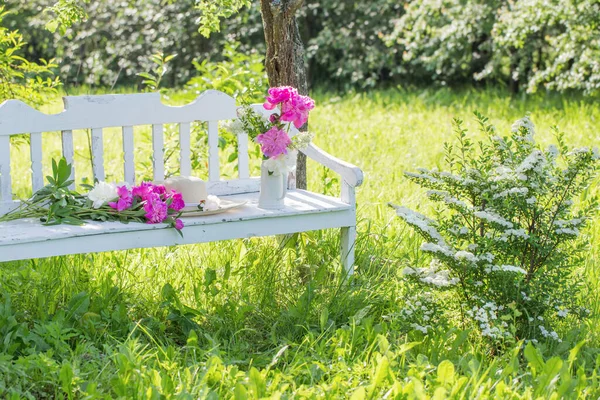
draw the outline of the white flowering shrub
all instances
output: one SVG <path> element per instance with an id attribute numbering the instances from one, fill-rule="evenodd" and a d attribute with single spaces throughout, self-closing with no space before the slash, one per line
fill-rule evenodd
<path id="1" fill-rule="evenodd" d="M 399 217 L 416 230 L 424 240 L 419 249 L 433 258 L 428 268 L 405 268 L 404 274 L 412 283 L 433 289 L 456 292 L 446 298 L 455 299 L 456 304 L 447 308 L 459 311 L 461 321 L 469 321 L 480 330 L 481 335 L 496 341 L 520 339 L 537 340 L 543 338 L 561 341 L 553 327 L 560 321 L 579 318 L 586 315 L 587 310 L 579 305 L 577 294 L 580 282 L 575 272 L 581 261 L 586 242 L 579 236 L 598 204 L 597 199 L 586 191 L 598 168 L 598 154 L 596 149 L 582 148 L 570 150 L 563 140 L 563 134 L 556 130 L 557 145 L 542 149 L 534 141 L 534 126 L 528 116 L 514 123 L 510 136 L 500 136 L 486 118 L 476 113 L 477 121 L 488 139 L 477 143 L 468 138 L 462 120 L 453 120 L 458 144 L 445 144 L 445 161 L 448 171 L 419 169 L 417 173 L 405 173 L 409 178 L 426 189 L 428 198 L 436 203 L 435 218 L 430 218 L 404 207 L 394 206 Z M 418 326 L 426 326 L 426 320 Z"/>

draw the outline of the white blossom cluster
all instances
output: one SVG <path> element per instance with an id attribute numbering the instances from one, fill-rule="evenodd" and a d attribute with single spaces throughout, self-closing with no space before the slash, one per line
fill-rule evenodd
<path id="1" fill-rule="evenodd" d="M 516 238 L 523 239 L 525 240 L 529 238 L 529 236 L 525 230 L 521 228 L 517 229 L 508 229 L 503 232 L 502 237 L 506 237 L 511 236 Z"/>
<path id="2" fill-rule="evenodd" d="M 449 247 L 444 244 L 437 244 L 425 242 L 420 246 L 420 250 L 437 255 L 442 255 L 450 258 L 454 257 L 454 253 Z"/>
<path id="3" fill-rule="evenodd" d="M 525 127 L 527 134 L 521 139 L 527 142 L 534 143 L 535 126 L 528 116 L 525 117 L 516 121 L 512 124 L 511 131 L 514 133 L 519 133 L 520 129 Z"/>
<path id="4" fill-rule="evenodd" d="M 572 236 L 576 236 L 575 237 L 579 236 L 580 232 L 577 228 L 559 228 L 555 230 L 555 233 L 560 234 Z"/>
<path id="5" fill-rule="evenodd" d="M 525 275 L 527 273 L 523 268 L 511 265 L 489 265 L 485 267 L 484 272 L 489 273 L 498 271 L 505 272 L 509 272 L 520 273 Z"/>
<path id="6" fill-rule="evenodd" d="M 511 334 L 505 330 L 509 325 L 498 317 L 498 312 L 505 310 L 503 305 L 498 306 L 493 302 L 489 301 L 481 306 L 474 306 L 469 310 L 466 313 L 478 323 L 482 336 L 488 337 L 494 339 L 498 339 Z"/>
<path id="7" fill-rule="evenodd" d="M 221 122 L 220 127 L 221 125 L 221 128 L 237 136 L 237 135 L 241 134 L 245 132 L 244 127 L 240 119 L 232 119 L 234 120 L 229 120 Z"/>
<path id="8" fill-rule="evenodd" d="M 431 190 L 426 193 L 429 197 L 442 199 L 445 203 L 449 205 L 453 205 L 464 209 L 468 209 L 469 207 L 465 202 L 455 197 L 451 196 L 445 191 Z"/>
<path id="9" fill-rule="evenodd" d="M 462 236 L 467 235 L 470 233 L 470 229 L 468 228 L 469 227 L 456 225 L 456 226 L 449 228 L 448 227 L 448 232 L 449 232 L 457 236 Z"/>
<path id="10" fill-rule="evenodd" d="M 432 303 L 425 299 L 432 298 L 432 292 L 423 292 L 425 293 L 412 295 L 406 299 L 404 307 L 401 309 L 400 314 L 401 318 L 406 321 L 411 321 L 410 326 L 414 329 L 420 331 L 424 334 L 427 334 L 432 327 L 435 311 Z"/>
<path id="11" fill-rule="evenodd" d="M 525 200 L 527 204 L 532 205 L 536 203 L 537 202 L 537 198 L 534 196 L 532 196 L 530 197 Z"/>
<path id="12" fill-rule="evenodd" d="M 460 281 L 455 277 L 450 279 L 450 271 L 445 269 L 439 269 L 442 265 L 437 259 L 433 259 L 430 264 L 429 268 L 414 268 L 408 267 L 403 270 L 404 275 L 416 275 L 420 281 L 427 284 L 439 287 L 446 287 L 455 285 Z"/>
<path id="13" fill-rule="evenodd" d="M 494 171 L 494 175 L 492 177 L 492 181 L 498 182 L 499 181 L 511 181 L 515 179 L 515 174 L 512 168 L 508 167 L 504 165 L 499 165 L 501 166 L 496 167 Z"/>
<path id="14" fill-rule="evenodd" d="M 520 164 L 515 171 L 519 180 L 527 180 L 526 173 L 532 171 L 538 173 L 542 172 L 542 169 L 545 163 L 546 159 L 542 151 L 538 149 L 534 149 Z"/>
<path id="15" fill-rule="evenodd" d="M 543 336 L 546 338 L 550 338 L 560 343 L 562 341 L 558 335 L 556 331 L 548 331 L 543 325 L 539 325 L 539 328 L 541 332 L 542 336 Z"/>
<path id="16" fill-rule="evenodd" d="M 457 185 L 462 187 L 475 185 L 478 183 L 470 176 L 478 177 L 480 173 L 477 171 L 472 169 L 467 173 L 468 177 L 463 177 L 447 172 L 439 172 L 435 169 L 429 170 L 422 168 L 417 168 L 418 173 L 404 172 L 405 175 L 413 179 L 429 181 L 429 183 L 438 185 L 446 183 Z"/>
<path id="17" fill-rule="evenodd" d="M 459 251 L 455 253 L 454 257 L 456 260 L 463 261 L 467 261 L 472 263 L 476 263 L 478 259 L 477 258 L 474 254 L 468 251 Z"/>
<path id="18" fill-rule="evenodd" d="M 557 220 L 552 223 L 558 228 L 555 229 L 555 233 L 573 236 L 579 236 L 580 232 L 578 228 L 586 221 L 582 218 L 576 218 L 569 220 Z"/>
<path id="19" fill-rule="evenodd" d="M 300 150 L 304 149 L 308 147 L 312 141 L 315 135 L 309 132 L 300 132 L 291 138 L 292 142 L 291 148 L 296 150 Z"/>
<path id="20" fill-rule="evenodd" d="M 557 316 L 562 318 L 566 318 L 568 315 L 570 310 L 568 308 L 556 306 L 557 312 Z"/>
<path id="21" fill-rule="evenodd" d="M 556 145 L 549 145 L 547 149 L 546 148 L 546 152 L 551 159 L 556 159 L 560 153 L 559 150 Z"/>
<path id="22" fill-rule="evenodd" d="M 590 151 L 589 147 L 582 147 L 580 148 L 576 148 L 567 154 L 570 155 L 575 155 L 586 154 L 590 153 Z M 597 148 L 594 148 L 594 156 L 596 155 L 598 151 Z"/>
<path id="23" fill-rule="evenodd" d="M 494 194 L 493 198 L 496 199 L 500 198 L 504 198 L 510 195 L 527 195 L 529 191 L 529 189 L 525 187 L 516 187 L 514 188 L 508 189 L 498 193 Z"/>
<path id="24" fill-rule="evenodd" d="M 513 228 L 513 224 L 509 221 L 508 221 L 499 215 L 488 211 L 477 211 L 473 214 L 479 218 L 487 221 L 491 223 L 499 225 L 508 228 Z"/>
<path id="25" fill-rule="evenodd" d="M 439 243 L 444 244 L 445 243 L 444 239 L 433 225 L 437 224 L 432 220 L 421 214 L 402 206 L 395 206 L 391 205 L 396 211 L 397 215 L 401 218 L 407 223 L 417 228 Z"/>
<path id="26" fill-rule="evenodd" d="M 439 184 L 443 183 L 440 179 L 436 178 L 430 174 L 428 170 L 424 169 L 418 169 L 419 173 L 405 172 L 404 173 L 406 176 L 411 177 L 416 179 L 420 179 L 428 181 L 431 183 L 435 184 Z"/>

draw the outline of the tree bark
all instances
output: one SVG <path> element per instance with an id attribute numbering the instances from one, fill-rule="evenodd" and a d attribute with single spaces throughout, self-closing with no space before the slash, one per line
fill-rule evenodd
<path id="1" fill-rule="evenodd" d="M 270 86 L 292 86 L 298 89 L 299 94 L 308 95 L 308 87 L 306 69 L 304 59 L 304 49 L 295 15 L 297 10 L 303 5 L 303 0 L 261 0 L 261 9 L 263 20 L 264 31 L 267 48 L 265 63 Z M 298 157 L 295 179 L 297 189 L 306 189 L 307 184 L 306 173 L 306 157 L 300 153 Z M 306 123 L 301 130 L 307 130 Z"/>

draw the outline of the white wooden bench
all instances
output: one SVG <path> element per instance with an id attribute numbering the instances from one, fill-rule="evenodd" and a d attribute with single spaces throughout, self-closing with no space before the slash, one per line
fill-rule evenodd
<path id="1" fill-rule="evenodd" d="M 217 91 L 206 91 L 190 104 L 178 107 L 164 106 L 158 93 L 64 97 L 65 111 L 52 115 L 44 114 L 17 100 L 8 100 L 0 105 L 0 216 L 18 206 L 20 202 L 13 198 L 10 155 L 10 135 L 25 134 L 30 138 L 31 172 L 31 185 L 34 192 L 44 186 L 42 134 L 59 130 L 62 134 L 62 155 L 72 164 L 74 155 L 73 131 L 91 129 L 92 168 L 95 179 L 105 180 L 104 163 L 103 129 L 118 127 L 122 130 L 124 180 L 132 184 L 135 180 L 134 145 L 134 126 L 152 125 L 153 177 L 156 182 L 165 179 L 164 146 L 164 124 L 178 124 L 180 144 L 180 175 L 192 175 L 190 129 L 194 121 L 208 122 L 208 192 L 226 199 L 247 200 L 247 204 L 241 208 L 210 216 L 186 218 L 183 238 L 164 224 L 154 225 L 138 223 L 123 224 L 118 222 L 90 222 L 81 226 L 60 225 L 44 226 L 39 220 L 23 219 L 0 223 L 0 262 L 73 254 L 209 242 L 231 239 L 282 234 L 341 227 L 341 249 L 343 266 L 349 274 L 353 271 L 356 228 L 355 188 L 362 183 L 363 175 L 359 168 L 333 157 L 313 145 L 302 151 L 309 157 L 341 175 L 341 199 L 301 190 L 294 190 L 295 182 L 292 178 L 284 210 L 264 210 L 257 207 L 260 178 L 249 176 L 248 136 L 244 133 L 238 135 L 238 179 L 222 181 L 219 168 L 218 121 L 236 119 L 236 104 L 232 97 Z M 74 164 L 72 179 L 76 179 L 77 164 Z"/>

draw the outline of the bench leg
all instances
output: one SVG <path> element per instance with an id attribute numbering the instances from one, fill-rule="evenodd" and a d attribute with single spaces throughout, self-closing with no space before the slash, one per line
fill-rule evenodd
<path id="1" fill-rule="evenodd" d="M 355 254 L 356 226 L 346 227 L 341 228 L 341 255 L 342 265 L 347 276 L 353 275 L 354 270 Z"/>

